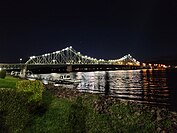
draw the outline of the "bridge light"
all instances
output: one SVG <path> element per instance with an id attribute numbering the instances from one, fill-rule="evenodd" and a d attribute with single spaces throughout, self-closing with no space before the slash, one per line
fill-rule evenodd
<path id="1" fill-rule="evenodd" d="M 30 59 L 36 58 L 35 57 L 35 56 L 31 56 Z"/>
<path id="2" fill-rule="evenodd" d="M 55 61 L 57 60 L 52 60 L 53 63 L 57 62 Z"/>
<path id="3" fill-rule="evenodd" d="M 136 62 L 139 66 L 140 62 L 139 61 Z"/>
<path id="4" fill-rule="evenodd" d="M 144 66 L 146 66 L 146 64 L 144 63 L 141 64 Z"/>
<path id="5" fill-rule="evenodd" d="M 0 68 L 0 72 L 2 70 L 1 66 Z"/>
<path id="6" fill-rule="evenodd" d="M 76 53 L 79 54 L 80 54 L 80 52 Z"/>
<path id="7" fill-rule="evenodd" d="M 72 49 L 72 46 L 68 47 L 71 49 Z"/>
<path id="8" fill-rule="evenodd" d="M 45 56 L 49 55 L 47 54 L 43 55 Z"/>

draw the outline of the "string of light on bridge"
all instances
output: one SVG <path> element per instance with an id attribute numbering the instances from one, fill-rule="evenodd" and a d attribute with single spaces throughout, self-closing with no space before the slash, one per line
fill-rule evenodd
<path id="1" fill-rule="evenodd" d="M 111 64 L 128 65 L 140 65 L 140 62 L 133 58 L 130 54 L 126 55 L 123 57 L 119 59 L 111 60 L 107 60 L 94 58 L 86 55 L 81 54 L 81 53 L 74 50 L 72 46 L 68 47 L 67 47 L 59 51 L 56 51 L 51 53 L 47 53 L 42 55 L 36 56 L 31 56 L 29 60 L 25 63 L 28 64 Z"/>
<path id="2" fill-rule="evenodd" d="M 72 48 L 72 46 L 71 46 L 58 51 L 56 51 L 51 53 L 47 53 L 42 55 L 36 56 L 31 56 L 29 60 L 24 64 L 27 65 L 48 65 L 53 64 L 51 65 L 57 64 L 55 65 L 66 64 L 104 64 L 123 65 L 127 65 L 140 66 L 146 68 L 166 68 L 170 67 L 163 64 L 157 64 L 145 63 L 141 63 L 134 58 L 129 54 L 122 57 L 122 58 L 111 60 L 107 60 L 94 58 L 86 55 L 84 55 L 77 51 Z M 22 64 L 20 61 L 20 64 L 0 64 L 0 69 L 20 69 Z"/>

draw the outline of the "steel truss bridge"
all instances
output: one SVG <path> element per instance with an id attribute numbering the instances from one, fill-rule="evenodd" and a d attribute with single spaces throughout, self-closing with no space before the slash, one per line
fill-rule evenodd
<path id="1" fill-rule="evenodd" d="M 42 65 L 61 64 L 61 65 L 64 64 L 108 64 L 125 65 L 130 65 L 139 66 L 140 64 L 140 62 L 133 58 L 130 54 L 126 55 L 123 57 L 119 59 L 111 60 L 98 59 L 84 55 L 72 48 L 72 46 L 71 46 L 69 47 L 68 47 L 59 51 L 57 51 L 50 53 L 45 54 L 37 56 L 31 56 L 30 59 L 24 64 L 31 65 Z"/>
<path id="2" fill-rule="evenodd" d="M 55 72 L 65 71 L 80 70 L 103 70 L 125 68 L 132 69 L 140 67 L 140 62 L 133 58 L 130 54 L 126 55 L 119 59 L 109 60 L 99 59 L 87 56 L 88 55 L 84 55 L 72 48 L 72 46 L 68 47 L 67 47 L 59 51 L 51 52 L 53 53 L 48 53 L 41 55 L 35 56 L 31 56 L 27 62 L 22 64 L 23 63 L 15 64 L 0 64 L 0 69 L 13 70 L 17 70 L 28 69 L 26 70 L 32 69 L 36 69 L 40 71 L 48 71 L 49 69 L 54 71 Z"/>

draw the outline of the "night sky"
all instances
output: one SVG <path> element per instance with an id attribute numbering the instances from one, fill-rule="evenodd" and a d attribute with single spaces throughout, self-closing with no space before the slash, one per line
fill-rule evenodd
<path id="1" fill-rule="evenodd" d="M 50 0 L 49 1 L 39 0 L 34 1 L 26 0 L 21 1 L 15 0 L 0 0 L 0 62 L 19 62 L 19 58 L 23 58 L 24 63 L 29 56 L 38 55 L 59 50 L 71 45 L 75 49 L 85 55 L 85 54 L 92 57 L 107 59 L 114 59 L 122 57 L 126 54 L 130 54 L 138 60 L 142 61 L 147 59 L 170 56 L 177 56 L 177 1 L 175 0 L 117 0 L 58 0 L 57 2 Z"/>

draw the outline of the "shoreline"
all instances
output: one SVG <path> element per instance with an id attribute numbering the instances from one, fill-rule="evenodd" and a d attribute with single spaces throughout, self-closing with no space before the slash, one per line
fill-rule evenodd
<path id="1" fill-rule="evenodd" d="M 177 132 L 177 113 L 176 111 L 172 111 L 165 107 L 153 106 L 149 104 L 145 104 L 129 101 L 123 100 L 119 100 L 119 99 L 114 97 L 97 94 L 94 94 L 86 92 L 80 92 L 74 88 L 72 89 L 61 87 L 54 87 L 46 85 L 45 84 L 45 89 L 51 91 L 54 95 L 55 97 L 67 99 L 71 101 L 75 101 L 78 97 L 82 97 L 82 98 L 86 97 L 89 98 L 89 96 L 95 96 L 96 98 L 91 103 L 95 111 L 99 113 L 114 116 L 115 114 L 115 112 L 113 112 L 109 109 L 113 106 L 120 106 L 127 109 L 125 110 L 128 111 L 132 112 L 132 117 L 135 117 L 140 116 L 147 113 L 151 115 L 155 125 L 157 126 L 156 131 L 159 132 L 171 132 L 169 131 Z M 161 124 L 166 122 L 164 121 L 170 121 L 168 122 L 172 124 L 169 127 L 164 129 L 163 124 Z"/>

